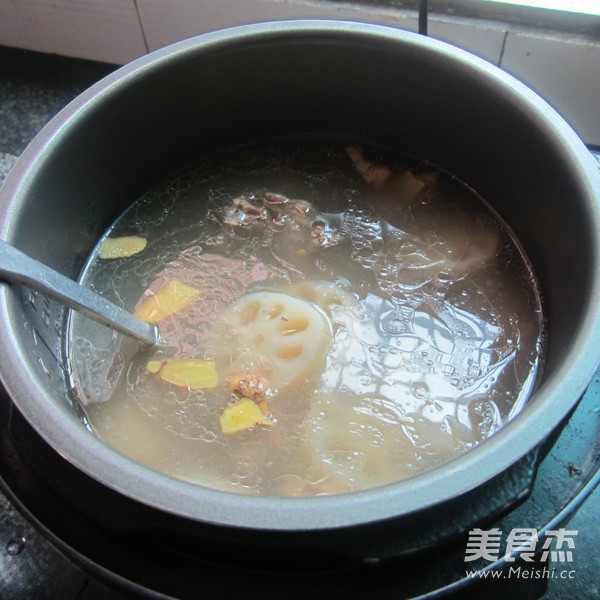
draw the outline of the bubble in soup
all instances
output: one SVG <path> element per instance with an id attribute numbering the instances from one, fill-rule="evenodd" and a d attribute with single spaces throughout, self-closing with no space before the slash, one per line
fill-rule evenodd
<path id="1" fill-rule="evenodd" d="M 159 328 L 163 345 L 146 350 L 80 315 L 71 316 L 68 353 L 74 394 L 84 410 L 89 427 L 110 446 L 150 468 L 196 484 L 245 494 L 295 496 L 343 493 L 392 483 L 422 472 L 469 450 L 499 429 L 521 409 L 534 386 L 542 343 L 541 305 L 536 280 L 522 248 L 498 215 L 466 185 L 435 166 L 379 149 L 333 142 L 285 142 L 231 150 L 205 159 L 160 183 L 138 200 L 113 225 L 90 258 L 80 281 Z M 124 239 L 136 244 L 123 251 Z"/>

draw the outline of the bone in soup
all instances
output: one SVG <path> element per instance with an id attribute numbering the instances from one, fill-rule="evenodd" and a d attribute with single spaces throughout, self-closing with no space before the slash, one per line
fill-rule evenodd
<path id="1" fill-rule="evenodd" d="M 539 291 L 532 270 L 518 242 L 489 206 L 463 183 L 437 167 L 378 149 L 332 142 L 285 142 L 227 151 L 208 158 L 161 183 L 138 200 L 111 227 L 88 262 L 80 281 L 160 328 L 161 347 L 141 349 L 130 340 L 80 316 L 71 315 L 67 349 L 74 395 L 83 408 L 87 425 L 109 445 L 150 468 L 193 483 L 240 493 L 289 496 L 341 493 L 389 484 L 425 470 L 465 452 L 492 434 L 521 409 L 533 387 L 540 360 L 542 325 Z"/>

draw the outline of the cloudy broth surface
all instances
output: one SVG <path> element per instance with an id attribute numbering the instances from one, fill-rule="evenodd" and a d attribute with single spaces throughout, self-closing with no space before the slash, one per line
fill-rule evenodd
<path id="1" fill-rule="evenodd" d="M 470 449 L 497 430 L 521 409 L 533 387 L 540 360 L 542 321 L 539 295 L 534 275 L 517 241 L 473 190 L 432 165 L 376 149 L 338 143 L 284 142 L 223 152 L 169 178 L 140 198 L 108 231 L 104 240 L 135 236 L 148 243 L 128 256 L 106 257 L 101 243 L 90 259 L 80 282 L 145 319 L 154 319 L 161 333 L 162 346 L 148 349 L 76 314 L 71 317 L 67 348 L 74 392 L 92 429 L 105 442 L 136 461 L 174 477 L 215 488 L 251 494 L 295 496 L 340 493 L 387 484 L 421 472 Z"/>

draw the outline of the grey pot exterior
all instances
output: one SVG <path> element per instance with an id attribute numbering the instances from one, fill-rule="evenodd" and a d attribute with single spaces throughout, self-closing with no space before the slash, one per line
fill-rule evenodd
<path id="1" fill-rule="evenodd" d="M 318 537 L 338 547 L 348 545 L 347 531 L 365 540 L 363 557 L 376 551 L 388 534 L 407 535 L 403 551 L 449 536 L 505 509 L 513 499 L 524 496 L 535 469 L 535 450 L 556 429 L 584 391 L 600 360 L 600 241 L 600 169 L 579 139 L 563 120 L 533 92 L 489 63 L 448 45 L 402 31 L 356 23 L 299 21 L 251 25 L 208 34 L 159 50 L 120 69 L 85 92 L 49 123 L 19 159 L 0 194 L 0 235 L 19 248 L 74 279 L 105 229 L 134 199 L 168 173 L 215 149 L 276 138 L 312 136 L 361 140 L 433 161 L 469 184 L 487 200 L 514 230 L 531 260 L 541 284 L 547 325 L 547 351 L 542 382 L 522 413 L 499 432 L 467 454 L 409 480 L 363 492 L 316 498 L 258 498 L 205 489 L 153 472 L 106 446 L 85 428 L 66 391 L 63 356 L 64 310 L 51 302 L 10 285 L 0 285 L 0 371 L 3 384 L 27 421 L 55 451 L 91 481 L 90 490 L 102 488 L 116 501 L 151 512 L 164 529 L 224 532 L 233 539 L 255 540 L 265 536 L 282 543 Z"/>

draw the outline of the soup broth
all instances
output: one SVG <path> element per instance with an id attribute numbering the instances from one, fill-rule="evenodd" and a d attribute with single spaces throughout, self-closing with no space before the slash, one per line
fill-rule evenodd
<path id="1" fill-rule="evenodd" d="M 147 349 L 80 316 L 71 316 L 67 350 L 74 394 L 84 409 L 88 425 L 100 438 L 124 454 L 156 470 L 193 483 L 241 493 L 290 496 L 341 493 L 387 484 L 414 475 L 468 450 L 492 434 L 520 410 L 531 391 L 539 365 L 542 334 L 540 299 L 533 272 L 520 246 L 498 216 L 471 189 L 438 167 L 378 149 L 332 142 L 285 142 L 228 151 L 208 158 L 166 180 L 139 199 L 113 225 L 90 258 L 80 282 L 159 327 L 162 346 Z"/>

